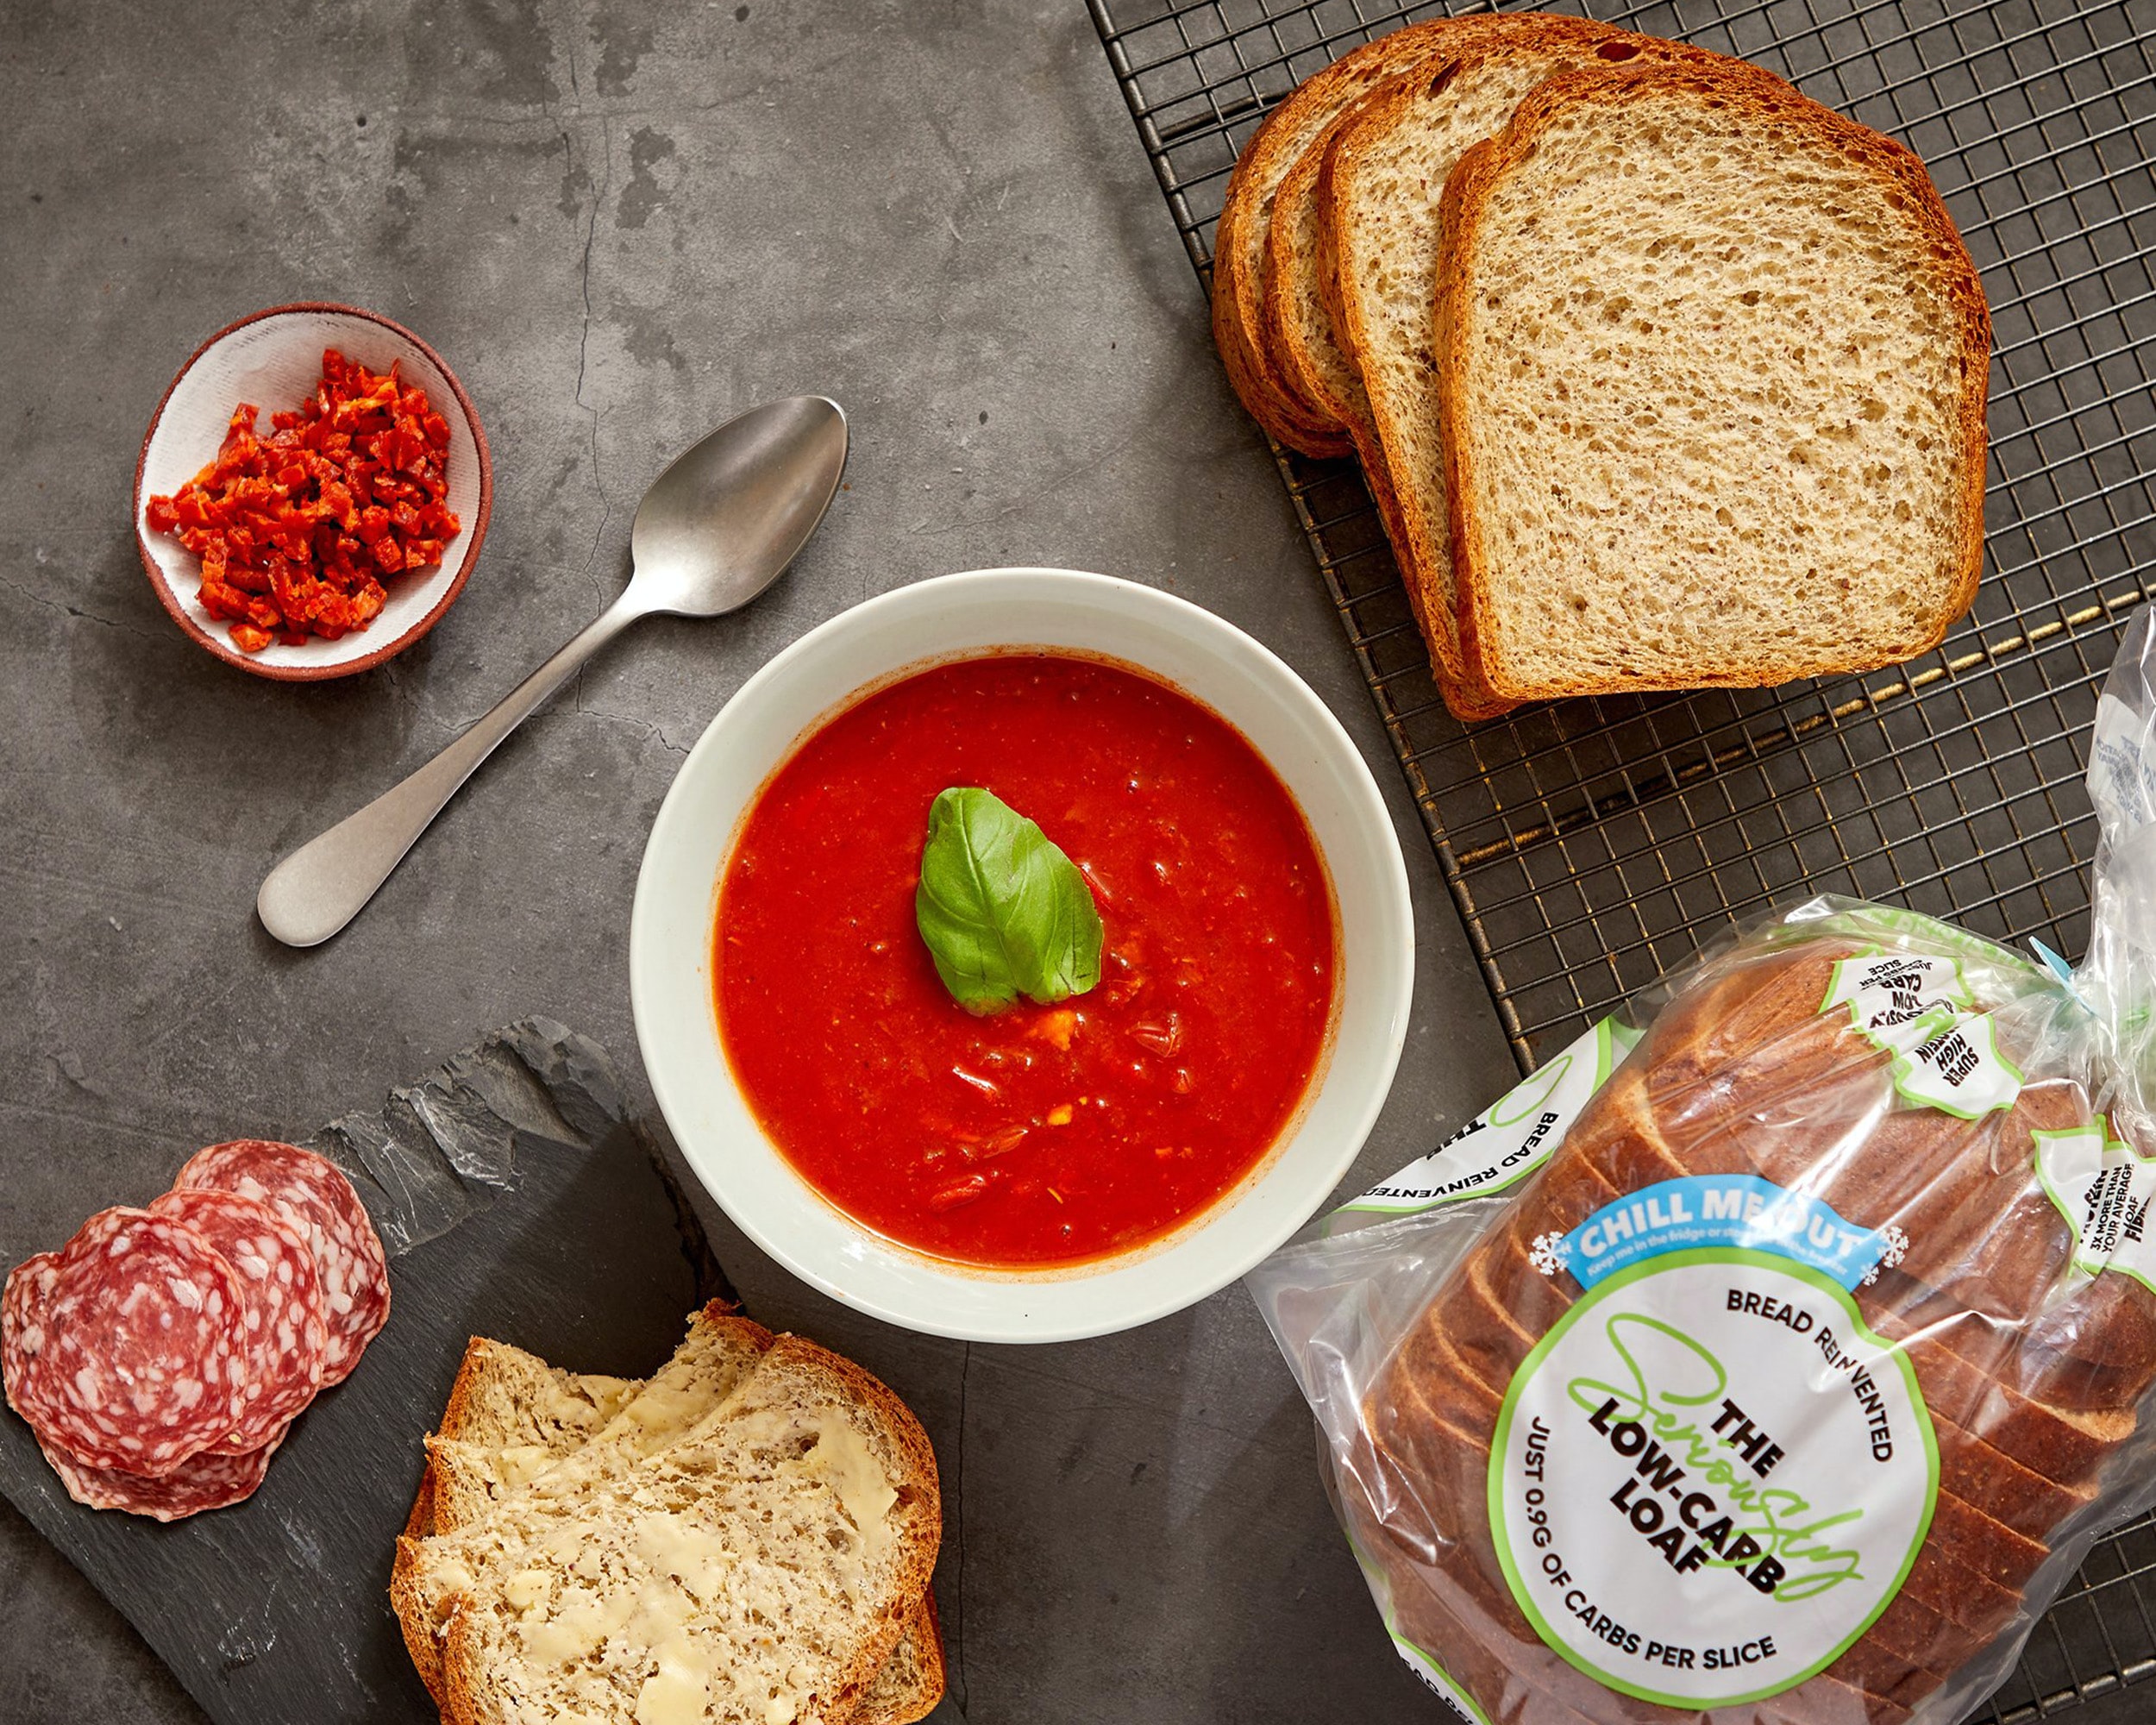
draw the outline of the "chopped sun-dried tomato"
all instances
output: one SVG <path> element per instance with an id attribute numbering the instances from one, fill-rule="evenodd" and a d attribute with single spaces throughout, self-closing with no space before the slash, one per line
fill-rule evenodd
<path id="1" fill-rule="evenodd" d="M 385 582 L 440 564 L 443 543 L 456 536 L 461 525 L 446 505 L 449 426 L 420 388 L 403 383 L 396 369 L 377 375 L 332 348 L 323 352 L 322 380 L 298 411 L 273 412 L 269 436 L 258 433 L 256 406 L 239 405 L 216 459 L 172 496 L 151 498 L 145 514 L 153 531 L 173 534 L 202 560 L 199 602 L 209 614 L 228 624 L 232 642 L 244 653 L 260 652 L 275 639 L 298 645 L 310 635 L 331 640 L 366 628 L 387 602 Z"/>

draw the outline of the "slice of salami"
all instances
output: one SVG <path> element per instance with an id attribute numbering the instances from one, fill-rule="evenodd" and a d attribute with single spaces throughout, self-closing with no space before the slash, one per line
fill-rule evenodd
<path id="1" fill-rule="evenodd" d="M 9 1402 L 15 1402 L 15 1387 L 43 1346 L 44 1304 L 56 1279 L 59 1254 L 42 1251 L 24 1261 L 9 1274 L 0 1298 L 0 1371 L 3 1371 Z"/>
<path id="2" fill-rule="evenodd" d="M 338 1383 L 353 1370 L 364 1349 L 387 1320 L 391 1295 L 385 1255 L 379 1238 L 349 1180 L 327 1159 L 297 1146 L 269 1141 L 244 1139 L 208 1147 L 189 1159 L 174 1180 L 174 1190 L 205 1189 L 233 1192 L 262 1203 L 305 1233 L 315 1255 L 326 1331 L 323 1388 Z"/>
<path id="3" fill-rule="evenodd" d="M 260 1201 L 224 1190 L 193 1189 L 166 1193 L 148 1206 L 152 1214 L 172 1217 L 197 1232 L 229 1261 L 239 1277 L 247 1370 L 242 1414 L 230 1434 L 213 1447 L 226 1456 L 247 1455 L 272 1442 L 312 1398 L 323 1380 L 327 1346 L 323 1308 L 312 1249 L 305 1235 Z"/>
<path id="4" fill-rule="evenodd" d="M 166 1476 L 154 1478 L 116 1470 L 86 1466 L 55 1444 L 41 1443 L 46 1457 L 74 1501 L 96 1509 L 117 1509 L 167 1522 L 231 1505 L 247 1498 L 262 1484 L 283 1433 L 250 1452 L 238 1455 L 206 1451 L 191 1457 Z"/>
<path id="5" fill-rule="evenodd" d="M 142 1210 L 115 1208 L 91 1218 L 51 1264 L 37 1267 L 19 1306 L 23 1321 L 8 1355 L 9 1401 L 47 1446 L 57 1446 L 87 1465 L 160 1477 L 229 1434 L 239 1420 L 247 1379 L 238 1276 L 227 1259 L 190 1226 Z"/>

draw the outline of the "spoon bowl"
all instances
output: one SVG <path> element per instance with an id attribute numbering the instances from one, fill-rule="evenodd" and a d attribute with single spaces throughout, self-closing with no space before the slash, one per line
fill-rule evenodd
<path id="1" fill-rule="evenodd" d="M 630 540 L 635 572 L 629 594 L 642 598 L 643 612 L 709 618 L 734 611 L 758 595 L 788 566 L 816 528 L 838 490 L 848 453 L 847 423 L 840 406 L 824 397 L 789 398 L 753 409 L 713 431 L 674 460 L 649 486 L 636 512 Z"/>

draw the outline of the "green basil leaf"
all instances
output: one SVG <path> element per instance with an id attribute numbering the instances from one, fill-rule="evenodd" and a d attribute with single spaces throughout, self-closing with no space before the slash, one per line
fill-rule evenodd
<path id="1" fill-rule="evenodd" d="M 1045 1005 L 1089 991 L 1099 981 L 1103 930 L 1093 894 L 1083 875 L 1038 826 L 983 787 L 950 787 L 940 793 L 931 807 L 916 900 L 917 925 L 945 986 L 956 1000 L 975 1014 L 993 1013 L 1012 1005 L 1020 994 Z"/>

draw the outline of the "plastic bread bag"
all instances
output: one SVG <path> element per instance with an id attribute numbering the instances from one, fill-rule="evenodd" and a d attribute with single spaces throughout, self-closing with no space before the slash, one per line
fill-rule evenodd
<path id="1" fill-rule="evenodd" d="M 2090 954 L 2079 969 L 2036 963 L 1929 917 L 1844 900 L 1816 899 L 1745 928 L 1588 1033 L 1432 1155 L 1317 1224 L 1251 1273 L 1248 1283 L 1317 1417 L 1327 1485 L 1398 1649 L 1435 1690 L 1481 1724 L 1952 1725 L 1993 1691 L 2096 1535 L 2156 1501 L 2156 1440 L 2145 1433 L 2156 1353 L 2156 705 L 2147 612 L 2130 627 L 2100 706 L 2088 782 L 2100 819 Z"/>

